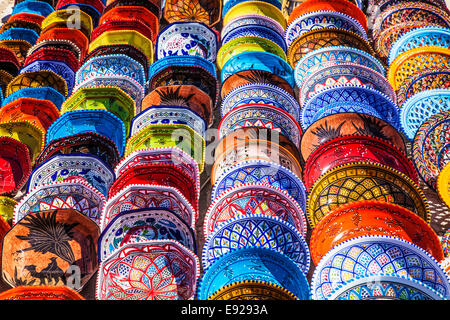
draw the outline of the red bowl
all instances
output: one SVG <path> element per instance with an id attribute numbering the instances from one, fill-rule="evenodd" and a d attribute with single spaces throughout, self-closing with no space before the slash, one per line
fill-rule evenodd
<path id="1" fill-rule="evenodd" d="M 361 236 L 374 235 L 383 235 L 397 237 L 413 243 L 422 248 L 432 255 L 437 261 L 441 261 L 444 257 L 442 248 L 438 237 L 431 227 L 421 218 L 416 214 L 400 206 L 390 203 L 375 201 L 358 201 L 343 205 L 332 211 L 321 219 L 313 230 L 311 237 L 310 244 L 311 257 L 316 265 L 324 255 L 334 247 L 345 241 Z"/>
<path id="2" fill-rule="evenodd" d="M 356 135 L 347 135 L 332 139 L 326 142 L 310 154 L 305 164 L 303 175 L 303 180 L 308 192 L 322 174 L 340 165 L 352 162 L 366 162 L 383 164 L 401 172 L 409 177 L 418 184 L 419 180 L 416 170 L 413 164 L 407 157 L 405 153 L 386 140 L 370 136 Z"/>

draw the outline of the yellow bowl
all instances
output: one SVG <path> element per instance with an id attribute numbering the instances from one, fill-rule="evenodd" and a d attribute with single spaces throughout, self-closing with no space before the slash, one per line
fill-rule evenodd
<path id="1" fill-rule="evenodd" d="M 448 163 L 444 167 L 439 174 L 437 181 L 437 189 L 439 196 L 449 209 L 450 209 L 450 163 Z"/>
<path id="2" fill-rule="evenodd" d="M 261 15 L 269 17 L 280 23 L 284 30 L 287 26 L 286 19 L 282 12 L 275 6 L 269 3 L 264 2 L 260 1 L 246 1 L 238 4 L 234 6 L 228 11 L 223 19 L 223 26 L 225 26 L 232 20 L 240 16 L 247 15 Z"/>
<path id="3" fill-rule="evenodd" d="M 91 33 L 93 29 L 93 24 L 91 16 L 79 9 L 59 9 L 54 11 L 46 17 L 42 22 L 41 27 L 43 33 L 47 29 L 54 27 L 64 27 L 74 29 L 79 29 L 89 38 Z"/>

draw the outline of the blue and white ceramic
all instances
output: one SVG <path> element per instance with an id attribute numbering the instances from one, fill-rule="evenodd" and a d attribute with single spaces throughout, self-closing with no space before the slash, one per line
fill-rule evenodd
<path id="1" fill-rule="evenodd" d="M 115 180 L 115 175 L 111 167 L 100 158 L 94 155 L 82 154 L 59 154 L 61 155 L 56 155 L 38 165 L 33 171 L 30 176 L 27 191 L 28 192 L 32 189 L 42 185 L 64 180 L 69 177 L 78 176 L 86 179 L 88 183 L 98 190 L 107 198 L 109 188 Z"/>
<path id="2" fill-rule="evenodd" d="M 208 269 L 204 274 L 201 280 L 198 288 L 197 297 L 200 300 L 206 300 L 218 290 L 227 285 L 235 282 L 248 280 L 265 281 L 282 287 L 294 294 L 299 300 L 310 300 L 310 289 L 306 277 L 299 267 L 289 258 L 283 254 L 277 251 L 265 248 L 257 247 L 250 247 L 248 248 L 242 248 L 231 251 L 222 256 L 212 265 Z"/>
<path id="3" fill-rule="evenodd" d="M 227 190 L 239 185 L 250 183 L 261 183 L 271 185 L 283 190 L 290 194 L 298 203 L 304 212 L 306 212 L 306 190 L 304 185 L 300 178 L 291 171 L 278 164 L 262 160 L 248 160 L 237 164 L 224 171 L 222 175 L 218 177 L 213 187 L 211 197 L 211 201 L 213 201 L 220 195 Z"/>
<path id="4" fill-rule="evenodd" d="M 287 47 L 288 47 L 298 38 L 303 34 L 309 31 L 325 28 L 335 28 L 347 30 L 355 33 L 367 40 L 367 35 L 365 30 L 357 20 L 345 14 L 335 11 L 316 11 L 307 13 L 298 17 L 289 24 L 284 35 Z"/>
<path id="5" fill-rule="evenodd" d="M 411 140 L 413 140 L 416 133 L 420 126 L 433 115 L 450 109 L 450 89 L 430 89 L 418 93 L 410 97 L 402 106 L 400 112 L 400 119 L 402 128 L 406 136 Z"/>
<path id="6" fill-rule="evenodd" d="M 386 71 L 382 64 L 373 56 L 362 50 L 350 47 L 342 46 L 333 46 L 329 47 L 326 47 L 312 51 L 304 55 L 297 63 L 294 70 L 294 75 L 296 84 L 300 88 L 305 78 L 306 77 L 319 68 L 330 63 L 350 63 L 359 64 L 373 69 L 381 74 L 385 75 Z"/>
<path id="7" fill-rule="evenodd" d="M 221 46 L 222 46 L 228 42 L 236 38 L 252 36 L 261 37 L 265 38 L 274 42 L 278 45 L 285 51 L 287 51 L 287 47 L 283 35 L 281 35 L 276 31 L 269 27 L 262 25 L 252 25 L 248 26 L 244 25 L 243 26 L 239 26 L 232 30 L 231 30 L 226 34 L 222 38 Z"/>
<path id="8" fill-rule="evenodd" d="M 239 216 L 222 223 L 207 239 L 203 248 L 202 257 L 203 268 L 206 270 L 218 259 L 226 253 L 235 249 L 247 247 L 263 247 L 278 251 L 284 254 L 294 261 L 302 270 L 306 275 L 310 266 L 310 255 L 308 246 L 305 240 L 298 230 L 290 224 L 280 218 L 259 214 L 254 214 L 250 215 Z"/>
<path id="9" fill-rule="evenodd" d="M 221 111 L 222 117 L 232 110 L 245 104 L 260 103 L 268 105 L 272 105 L 276 107 L 284 110 L 294 117 L 298 122 L 299 118 L 300 107 L 298 103 L 291 94 L 277 86 L 267 83 L 251 83 L 240 86 L 234 89 L 227 94 L 223 100 L 221 106 Z"/>
<path id="10" fill-rule="evenodd" d="M 75 84 L 78 85 L 81 81 L 94 76 L 101 76 L 106 75 L 110 76 L 117 75 L 123 75 L 131 77 L 145 87 L 146 80 L 145 75 L 144 68 L 140 63 L 126 55 L 122 54 L 115 54 L 111 55 L 105 55 L 93 57 L 86 61 L 76 72 Z"/>
<path id="11" fill-rule="evenodd" d="M 407 32 L 398 38 L 391 47 L 389 53 L 388 62 L 390 66 L 394 60 L 394 59 L 404 52 L 418 47 L 431 46 L 436 46 L 440 47 L 449 48 L 450 46 L 450 30 L 449 28 L 433 26 L 426 26 L 428 27 L 415 28 Z"/>
<path id="12" fill-rule="evenodd" d="M 177 22 L 170 24 L 161 31 L 158 36 L 155 48 L 156 58 L 160 59 L 167 56 L 185 56 L 190 55 L 202 57 L 212 62 L 215 61 L 219 44 L 218 39 L 218 34 L 205 24 L 198 22 Z"/>
<path id="13" fill-rule="evenodd" d="M 109 111 L 100 109 L 91 110 L 91 109 L 67 111 L 51 124 L 46 133 L 46 144 L 50 144 L 53 140 L 81 133 L 93 132 L 108 138 L 113 141 L 116 145 L 120 154 L 123 155 L 124 153 L 126 142 L 125 127 L 123 121 Z"/>
<path id="14" fill-rule="evenodd" d="M 4 98 L 2 102 L 3 106 L 12 101 L 19 98 L 24 97 L 47 100 L 51 101 L 59 110 L 62 104 L 65 100 L 65 97 L 58 91 L 51 87 L 29 87 L 27 88 L 22 88 L 12 93 Z"/>
<path id="15" fill-rule="evenodd" d="M 284 79 L 293 89 L 295 86 L 294 75 L 293 70 L 289 64 L 277 55 L 261 51 L 256 52 L 254 51 L 241 53 L 232 57 L 226 62 L 221 71 L 221 79 L 222 83 L 230 76 L 238 72 L 248 70 L 257 70 L 270 72 Z"/>
<path id="16" fill-rule="evenodd" d="M 447 298 L 450 296 L 450 285 L 449 278 L 439 264 L 429 253 L 412 243 L 398 238 L 376 235 L 359 237 L 346 241 L 333 248 L 321 259 L 314 272 L 311 283 L 313 299 L 323 300 L 337 288 L 353 278 L 359 276 L 375 275 L 382 273 L 409 276 L 427 285 Z"/>
<path id="17" fill-rule="evenodd" d="M 381 273 L 376 275 L 357 276 L 339 286 L 330 294 L 325 298 L 328 300 L 413 300 L 444 300 L 444 296 L 427 285 L 409 276 L 395 274 L 387 274 Z"/>
<path id="18" fill-rule="evenodd" d="M 350 112 L 356 112 L 375 116 L 387 122 L 397 129 L 399 128 L 399 110 L 396 104 L 386 95 L 376 90 L 370 88 L 357 86 L 344 85 L 327 88 L 317 93 L 302 107 L 302 111 L 300 116 L 301 120 L 301 125 L 304 131 L 314 122 L 330 114 Z"/>

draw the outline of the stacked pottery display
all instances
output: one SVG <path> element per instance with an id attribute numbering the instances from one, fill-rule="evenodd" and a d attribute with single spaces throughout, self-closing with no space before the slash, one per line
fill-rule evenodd
<path id="1" fill-rule="evenodd" d="M 217 55 L 217 66 L 220 72 L 222 101 L 220 107 L 221 120 L 218 127 L 219 142 L 215 150 L 215 159 L 211 174 L 212 193 L 210 206 L 203 221 L 205 242 L 202 253 L 203 274 L 196 297 L 201 300 L 246 299 L 295 299 L 308 300 L 311 296 L 306 276 L 310 266 L 309 248 L 305 240 L 307 229 L 304 213 L 306 208 L 306 191 L 300 178 L 302 171 L 298 149 L 302 131 L 299 125 L 299 103 L 295 100 L 293 70 L 287 62 L 286 45 L 283 37 L 286 21 L 281 11 L 281 3 L 277 1 L 230 1 L 223 2 L 223 28 L 221 34 L 221 46 Z"/>
<path id="2" fill-rule="evenodd" d="M 397 299 L 441 299 L 449 295 L 449 284 L 446 274 L 438 263 L 443 257 L 442 248 L 435 232 L 430 226 L 430 211 L 426 200 L 419 186 L 419 180 L 414 165 L 407 157 L 402 131 L 395 87 L 385 73 L 385 68 L 378 59 L 368 40 L 369 29 L 366 15 L 357 5 L 345 0 L 306 0 L 291 11 L 285 36 L 288 47 L 288 59 L 294 71 L 295 82 L 299 89 L 300 123 L 304 132 L 299 149 L 304 160 L 303 181 L 308 192 L 306 215 L 312 232 L 309 244 L 315 268 L 311 282 L 312 298 L 317 300 L 390 298 Z M 411 263 L 413 258 L 420 262 L 421 271 L 416 263 Z M 424 277 L 427 271 L 432 277 Z"/>
<path id="3" fill-rule="evenodd" d="M 381 7 L 381 16 L 375 21 L 383 30 L 394 29 L 398 30 L 390 45 L 386 46 L 388 69 L 388 79 L 396 91 L 400 113 L 400 120 L 403 132 L 411 145 L 410 149 L 413 161 L 423 184 L 433 192 L 438 194 L 444 206 L 449 206 L 449 193 L 450 177 L 449 173 L 448 126 L 450 119 L 450 76 L 449 61 L 450 53 L 449 49 L 450 37 L 450 14 L 445 5 L 440 2 L 421 1 L 398 4 L 383 3 Z M 406 24 L 404 20 L 412 16 L 417 17 Z M 445 254 L 443 258 L 447 258 L 449 254 Z M 445 265 L 449 263 L 445 261 L 441 261 Z"/>

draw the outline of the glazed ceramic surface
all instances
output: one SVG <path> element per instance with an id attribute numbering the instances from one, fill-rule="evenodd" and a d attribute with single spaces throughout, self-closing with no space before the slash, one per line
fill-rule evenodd
<path id="1" fill-rule="evenodd" d="M 210 300 L 259 300 L 257 301 L 266 300 L 297 300 L 297 298 L 290 292 L 280 286 L 263 281 L 250 280 L 236 282 L 223 287 L 207 299 Z"/>
<path id="2" fill-rule="evenodd" d="M 447 205 L 448 208 L 450 208 L 450 166 L 447 164 L 441 171 L 439 174 L 437 181 L 437 189 L 439 196 L 443 202 Z M 445 251 L 445 252 L 448 256 L 448 233 L 442 238 L 443 242 L 443 247 Z"/>
<path id="3" fill-rule="evenodd" d="M 2 177 L 0 187 L 0 195 L 6 195 L 14 193 L 26 184 L 32 169 L 30 154 L 27 145 L 11 137 L 0 137 L 0 172 Z"/>

